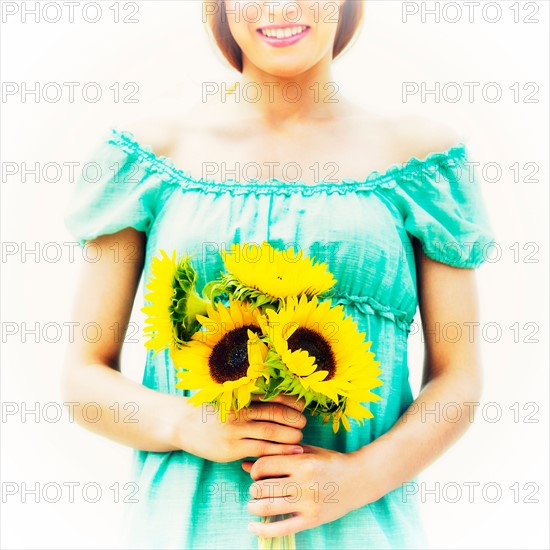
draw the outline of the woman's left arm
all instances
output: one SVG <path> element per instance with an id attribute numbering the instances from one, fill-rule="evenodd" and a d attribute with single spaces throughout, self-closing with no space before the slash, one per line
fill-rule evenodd
<path id="1" fill-rule="evenodd" d="M 429 258 L 415 243 L 419 304 L 425 342 L 425 360 L 422 387 L 418 397 L 390 430 L 369 444 L 354 452 L 346 454 L 303 444 L 305 454 L 292 457 L 274 456 L 261 458 L 254 463 L 243 463 L 255 481 L 251 487 L 252 500 L 248 510 L 260 516 L 293 512 L 292 518 L 268 524 L 253 523 L 250 530 L 262 537 L 281 536 L 333 521 L 353 510 L 377 500 L 392 490 L 402 487 L 434 461 L 464 433 L 472 422 L 475 406 L 480 398 L 482 383 L 478 344 L 478 312 L 475 270 L 449 266 Z M 451 341 L 444 338 L 447 323 L 460 327 L 462 336 Z M 453 404 L 453 414 L 446 420 L 440 413 L 449 402 Z"/>
<path id="2" fill-rule="evenodd" d="M 482 380 L 479 351 L 478 308 L 475 270 L 449 266 L 431 259 L 417 248 L 417 261 L 419 302 L 425 343 L 425 356 L 422 388 L 417 398 L 393 427 L 379 438 L 356 452 L 358 464 L 369 464 L 371 452 L 380 456 L 384 465 L 381 485 L 378 489 L 379 497 L 409 481 L 433 462 L 458 439 L 471 425 L 476 406 L 481 396 Z M 446 329 L 450 325 L 460 327 L 460 338 L 445 339 Z M 443 416 L 442 412 L 447 404 L 452 404 L 452 413 Z"/>

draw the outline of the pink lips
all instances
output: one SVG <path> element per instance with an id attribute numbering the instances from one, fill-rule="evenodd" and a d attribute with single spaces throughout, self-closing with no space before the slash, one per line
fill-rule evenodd
<path id="1" fill-rule="evenodd" d="M 304 31 L 295 35 L 289 37 L 281 38 L 266 37 L 259 28 L 257 31 L 258 33 L 263 40 L 269 45 L 275 47 L 286 47 L 294 44 L 298 42 L 304 38 L 309 32 L 311 28 L 307 26 Z M 266 27 L 264 28 L 275 30 L 279 28 L 283 28 L 282 29 L 295 27 L 296 25 L 292 26 Z"/>

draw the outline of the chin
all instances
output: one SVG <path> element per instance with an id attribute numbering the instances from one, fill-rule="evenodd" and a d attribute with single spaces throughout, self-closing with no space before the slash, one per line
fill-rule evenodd
<path id="1" fill-rule="evenodd" d="M 294 77 L 298 77 L 302 74 L 308 70 L 309 66 L 296 66 L 280 65 L 278 64 L 265 67 L 260 67 L 262 71 L 275 77 L 280 78 L 290 79 Z"/>
<path id="2" fill-rule="evenodd" d="M 289 78 L 298 77 L 313 67 L 316 63 L 311 61 L 297 60 L 295 56 L 294 58 L 274 60 L 270 62 L 264 59 L 262 63 L 251 61 L 255 66 L 262 71 L 275 77 L 282 78 Z"/>

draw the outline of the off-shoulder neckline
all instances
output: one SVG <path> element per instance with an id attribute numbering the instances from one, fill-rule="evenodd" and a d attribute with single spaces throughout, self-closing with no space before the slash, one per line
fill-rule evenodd
<path id="1" fill-rule="evenodd" d="M 110 127 L 111 136 L 108 142 L 116 145 L 128 152 L 135 154 L 156 170 L 168 175 L 170 181 L 186 187 L 191 186 L 213 191 L 237 190 L 235 191 L 266 190 L 303 191 L 309 194 L 319 191 L 337 192 L 341 193 L 350 190 L 372 189 L 378 187 L 394 187 L 402 173 L 412 174 L 424 170 L 432 170 L 442 164 L 452 165 L 467 156 L 466 144 L 461 141 L 445 150 L 431 152 L 422 158 L 413 156 L 403 163 L 394 163 L 384 171 L 374 170 L 367 174 L 364 180 L 345 178 L 335 182 L 329 182 L 322 180 L 315 184 L 308 184 L 301 179 L 291 183 L 275 178 L 267 180 L 249 180 L 243 182 L 230 178 L 223 182 L 212 179 L 198 179 L 192 176 L 190 172 L 177 166 L 173 159 L 169 156 L 157 155 L 152 149 L 151 145 L 139 143 L 132 131 Z"/>

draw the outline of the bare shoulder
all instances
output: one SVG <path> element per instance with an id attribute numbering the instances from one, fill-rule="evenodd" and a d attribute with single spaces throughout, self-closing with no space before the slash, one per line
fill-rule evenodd
<path id="1" fill-rule="evenodd" d="M 410 117 L 399 117 L 391 118 L 386 120 L 387 129 L 395 145 L 403 159 L 408 159 L 412 157 L 423 159 L 431 153 L 445 152 L 463 141 L 463 136 L 455 129 L 448 124 L 440 121 L 425 117 L 412 116 Z"/>
<path id="2" fill-rule="evenodd" d="M 448 123 L 431 118 L 418 116 L 388 116 L 366 108 L 362 105 L 350 103 L 346 110 L 350 113 L 347 120 L 352 120 L 358 139 L 363 145 L 365 150 L 375 151 L 380 160 L 380 165 L 406 162 L 413 157 L 423 159 L 432 153 L 444 152 L 464 141 L 463 137 Z"/>
<path id="3" fill-rule="evenodd" d="M 180 143 L 182 137 L 195 134 L 200 128 L 200 120 L 197 120 L 196 113 L 199 106 L 193 104 L 186 112 L 178 115 L 172 114 L 170 116 L 164 115 L 150 115 L 135 120 L 127 125 L 137 142 L 141 144 L 150 146 L 153 152 L 160 156 L 171 156 Z"/>
<path id="4" fill-rule="evenodd" d="M 128 130 L 133 134 L 135 140 L 143 146 L 150 146 L 153 152 L 160 156 L 169 156 L 173 147 L 174 135 L 174 131 L 173 122 L 165 118 L 152 116 L 145 118 L 141 118 L 131 122 L 127 126 Z"/>
<path id="5" fill-rule="evenodd" d="M 189 142 L 195 140 L 204 135 L 214 135 L 233 126 L 227 123 L 227 114 L 217 106 L 207 105 L 199 101 L 187 107 L 186 111 L 179 114 L 169 116 L 151 116 L 134 122 L 130 128 L 137 141 L 142 144 L 148 144 L 157 155 L 171 156 L 182 150 L 186 149 Z M 235 124 L 232 129 L 235 131 Z"/>

